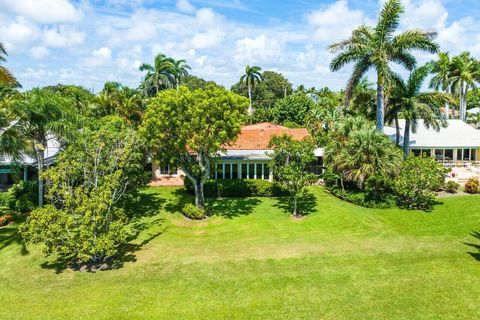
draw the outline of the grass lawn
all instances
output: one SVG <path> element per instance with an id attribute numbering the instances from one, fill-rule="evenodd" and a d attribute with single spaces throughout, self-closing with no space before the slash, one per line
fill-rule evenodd
<path id="1" fill-rule="evenodd" d="M 182 202 L 189 200 L 179 188 L 151 188 L 144 191 L 142 204 L 136 207 L 135 228 L 141 231 L 124 254 L 123 265 L 116 269 L 94 273 L 72 271 L 43 258 L 38 248 L 29 246 L 28 252 L 22 249 L 14 224 L 0 230 L 0 319 L 316 319 L 480 319 L 480 234 L 480 196 L 446 198 L 431 212 L 413 212 L 396 209 L 386 210 L 365 209 L 337 200 L 320 188 L 310 189 L 316 198 L 316 210 L 301 220 L 292 219 L 277 200 L 259 198 L 218 200 L 211 204 L 218 215 L 201 222 L 188 221 L 177 212 Z"/>

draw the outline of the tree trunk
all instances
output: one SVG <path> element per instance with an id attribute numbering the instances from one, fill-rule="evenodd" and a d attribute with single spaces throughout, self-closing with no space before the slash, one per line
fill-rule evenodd
<path id="1" fill-rule="evenodd" d="M 37 160 L 38 180 L 38 205 L 39 207 L 43 207 L 44 193 L 44 184 L 42 176 L 44 167 L 44 153 L 41 149 L 36 151 Z"/>
<path id="2" fill-rule="evenodd" d="M 445 102 L 445 115 L 448 120 L 450 118 L 449 109 L 449 103 L 447 102 Z M 450 90 L 448 86 L 445 91 L 448 94 L 450 94 Z"/>
<path id="3" fill-rule="evenodd" d="M 298 203 L 297 195 L 294 195 L 293 198 L 293 213 L 294 217 L 297 217 Z"/>
<path id="4" fill-rule="evenodd" d="M 382 79 L 377 79 L 377 99 L 376 126 L 377 130 L 383 133 L 384 123 L 384 92 L 383 81 L 380 80 Z"/>
<path id="5" fill-rule="evenodd" d="M 410 120 L 406 119 L 405 123 L 404 136 L 403 146 L 404 156 L 405 159 L 408 158 L 408 157 L 410 153 Z"/>
<path id="6" fill-rule="evenodd" d="M 460 99 L 460 119 L 465 122 L 466 120 L 466 115 L 467 99 L 468 85 L 464 82 L 462 85 Z"/>
<path id="7" fill-rule="evenodd" d="M 205 209 L 204 191 L 203 187 L 203 183 L 201 179 L 195 179 L 194 183 L 195 195 L 195 204 L 197 208 L 201 209 Z"/>
<path id="8" fill-rule="evenodd" d="M 396 128 L 396 145 L 399 146 L 400 144 L 400 128 L 398 116 L 398 112 L 396 112 L 395 115 L 394 119 Z"/>
<path id="9" fill-rule="evenodd" d="M 250 103 L 248 111 L 248 115 L 252 115 L 253 113 L 252 96 L 251 90 L 251 86 L 252 85 L 248 84 L 248 94 Z"/>

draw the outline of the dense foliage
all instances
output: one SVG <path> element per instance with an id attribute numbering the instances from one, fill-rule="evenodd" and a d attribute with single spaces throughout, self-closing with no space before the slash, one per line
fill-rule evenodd
<path id="1" fill-rule="evenodd" d="M 122 244 L 126 241 L 128 233 L 126 227 L 127 217 L 122 207 L 126 199 L 131 200 L 138 187 L 144 184 L 142 160 L 143 156 L 140 139 L 133 130 L 125 126 L 120 118 L 107 118 L 85 129 L 74 142 L 59 157 L 55 166 L 44 172 L 44 178 L 49 181 L 47 194 L 48 205 L 31 212 L 21 230 L 26 243 L 40 243 L 46 256 L 54 254 L 60 259 L 77 263 L 92 262 L 97 263 L 115 255 Z"/>
<path id="2" fill-rule="evenodd" d="M 231 142 L 237 137 L 244 122 L 249 100 L 234 93 L 219 87 L 211 85 L 203 89 L 199 89 L 192 91 L 185 87 L 181 87 L 177 90 L 169 90 L 159 93 L 156 98 L 151 99 L 144 117 L 141 132 L 155 160 L 165 163 L 176 162 L 186 175 L 194 184 L 197 208 L 205 208 L 203 186 L 205 181 L 210 177 L 211 158 L 220 152 L 225 144 Z"/>
<path id="3" fill-rule="evenodd" d="M 426 158 L 411 156 L 404 161 L 401 172 L 395 181 L 394 188 L 397 198 L 398 204 L 402 207 L 409 209 L 413 209 L 430 210 L 435 203 L 436 192 L 441 189 L 444 184 L 445 178 L 445 169 L 432 158 Z"/>

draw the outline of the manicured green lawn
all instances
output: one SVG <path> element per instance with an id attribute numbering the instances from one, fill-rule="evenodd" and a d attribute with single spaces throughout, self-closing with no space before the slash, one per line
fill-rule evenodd
<path id="1" fill-rule="evenodd" d="M 301 220 L 293 220 L 274 199 L 225 199 L 214 202 L 215 211 L 220 215 L 201 222 L 188 221 L 178 213 L 179 202 L 188 200 L 182 190 L 151 188 L 144 192 L 142 205 L 137 207 L 136 227 L 142 230 L 125 256 L 123 266 L 113 270 L 91 273 L 66 270 L 43 258 L 37 247 L 29 247 L 27 254 L 18 242 L 15 225 L 0 229 L 0 319 L 348 319 L 480 319 L 480 239 L 472 234 L 480 230 L 480 196 L 446 198 L 430 213 L 395 210 L 369 210 L 342 202 L 325 193 L 321 188 L 311 189 L 316 198 L 316 211 Z"/>

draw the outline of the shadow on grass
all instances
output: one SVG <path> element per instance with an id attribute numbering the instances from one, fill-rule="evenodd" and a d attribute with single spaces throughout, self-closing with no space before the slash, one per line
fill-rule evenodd
<path id="1" fill-rule="evenodd" d="M 169 213 L 173 214 L 174 213 L 181 213 L 184 206 L 189 203 L 195 203 L 195 197 L 187 192 L 185 189 L 181 188 L 180 189 L 176 189 L 172 194 L 176 197 L 171 201 L 167 202 L 165 206 L 165 210 Z"/>
<path id="2" fill-rule="evenodd" d="M 140 193 L 138 201 L 134 201 L 128 204 L 125 208 L 126 214 L 130 218 L 129 229 L 129 235 L 125 244 L 120 246 L 116 255 L 106 259 L 99 263 L 71 263 L 69 259 L 57 259 L 53 261 L 47 261 L 41 264 L 42 268 L 55 270 L 56 273 L 61 273 L 68 268 L 78 271 L 83 271 L 92 272 L 119 269 L 124 267 L 125 263 L 137 261 L 136 252 L 166 231 L 166 227 L 163 226 L 164 219 L 160 217 L 156 217 L 167 202 L 157 193 Z M 153 230 L 147 232 L 151 227 Z"/>
<path id="3" fill-rule="evenodd" d="M 316 208 L 316 204 L 317 200 L 315 195 L 307 190 L 298 198 L 297 211 L 299 216 L 306 216 L 312 213 L 317 211 Z M 276 204 L 274 206 L 280 209 L 289 214 L 293 214 L 293 209 L 294 207 L 292 197 L 279 197 Z"/>
<path id="4" fill-rule="evenodd" d="M 10 224 L 6 226 L 0 227 L 0 251 L 1 251 L 12 245 L 21 245 L 20 251 L 21 255 L 26 255 L 29 253 L 20 234 L 18 230 L 18 226 L 25 221 L 25 217 L 17 215 L 14 217 L 15 225 Z"/>
<path id="5" fill-rule="evenodd" d="M 468 252 L 468 254 L 474 258 L 476 260 L 480 262 L 480 244 L 468 243 L 464 243 L 472 248 L 476 249 L 477 252 Z M 473 231 L 471 235 L 475 238 L 479 240 L 480 240 L 480 231 Z"/>
<path id="6" fill-rule="evenodd" d="M 243 215 L 248 215 L 252 213 L 254 208 L 262 201 L 256 198 L 227 198 L 223 199 L 209 199 L 207 207 L 212 211 L 213 215 L 218 216 L 224 217 L 230 219 Z"/>

